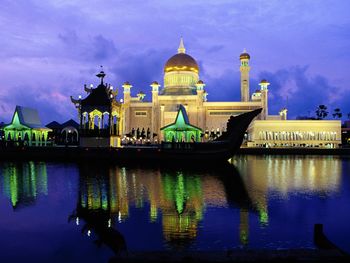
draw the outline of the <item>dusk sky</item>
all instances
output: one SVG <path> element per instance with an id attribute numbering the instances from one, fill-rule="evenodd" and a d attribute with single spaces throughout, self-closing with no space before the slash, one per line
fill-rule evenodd
<path id="1" fill-rule="evenodd" d="M 290 120 L 299 115 L 313 115 L 317 106 L 321 104 L 327 105 L 331 115 L 333 109 L 339 107 L 345 116 L 350 112 L 349 93 L 350 73 L 350 0 L 285 0 L 281 1 L 265 0 L 227 0 L 204 1 L 132 0 L 126 1 L 106 0 L 0 0 L 0 59 L 1 79 L 0 100 L 1 110 L 0 121 L 10 122 L 16 104 L 38 109 L 44 125 L 53 120 L 62 122 L 78 116 L 69 96 L 85 96 L 82 84 L 99 83 L 95 75 L 103 64 L 107 82 L 119 88 L 119 96 L 123 95 L 121 84 L 127 80 L 133 85 L 132 96 L 141 90 L 147 93 L 146 100 L 150 98 L 150 83 L 155 80 L 163 84 L 163 67 L 168 58 L 176 53 L 182 35 L 187 52 L 197 60 L 200 66 L 200 78 L 205 82 L 209 101 L 240 101 L 240 89 L 239 56 L 245 47 L 251 56 L 251 92 L 258 88 L 258 83 L 263 77 L 269 81 L 269 114 L 277 114 L 280 109 L 287 106 Z"/>

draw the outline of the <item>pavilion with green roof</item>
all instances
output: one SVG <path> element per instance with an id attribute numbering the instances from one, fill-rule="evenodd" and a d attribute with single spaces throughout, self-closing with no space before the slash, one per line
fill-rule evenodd
<path id="1" fill-rule="evenodd" d="M 190 124 L 189 121 L 187 113 L 183 105 L 180 105 L 176 118 L 174 123 L 165 126 L 160 129 L 164 134 L 164 138 L 165 142 L 200 142 L 202 130 L 199 128 L 195 126 Z"/>
<path id="2" fill-rule="evenodd" d="M 43 126 L 39 118 L 37 110 L 25 107 L 20 106 L 16 106 L 15 112 L 14 112 L 11 123 L 5 125 L 1 128 L 4 132 L 5 141 L 12 142 L 23 142 L 29 146 L 46 146 L 48 136 L 48 132 L 53 130 Z"/>

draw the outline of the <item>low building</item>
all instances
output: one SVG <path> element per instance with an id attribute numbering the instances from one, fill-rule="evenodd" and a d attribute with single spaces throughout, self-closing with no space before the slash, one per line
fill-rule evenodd
<path id="1" fill-rule="evenodd" d="M 342 133 L 342 146 L 345 147 L 349 147 L 350 143 L 350 120 L 346 120 L 343 124 L 341 129 Z"/>
<path id="2" fill-rule="evenodd" d="M 13 115 L 11 123 L 7 124 L 2 127 L 4 134 L 4 142 L 8 144 L 18 145 L 39 146 L 47 146 L 48 132 L 52 131 L 52 130 L 42 125 L 38 113 L 36 109 L 29 108 L 20 106 L 16 106 L 15 111 Z"/>
<path id="3" fill-rule="evenodd" d="M 79 143 L 79 124 L 75 121 L 71 119 L 61 124 L 56 121 L 53 121 L 46 125 L 46 127 L 51 129 L 52 131 L 48 133 L 48 137 L 50 141 L 52 141 L 53 144 L 58 145 L 78 145 Z"/>
<path id="4" fill-rule="evenodd" d="M 180 105 L 177 115 L 174 122 L 161 128 L 160 130 L 164 133 L 163 139 L 167 142 L 200 142 L 201 138 L 202 130 L 199 128 L 190 124 L 187 114 L 187 113 L 183 105 Z"/>
<path id="5" fill-rule="evenodd" d="M 247 147 L 312 147 L 333 148 L 337 148 L 341 143 L 341 120 L 262 120 L 255 120 L 248 129 L 248 136 Z"/>

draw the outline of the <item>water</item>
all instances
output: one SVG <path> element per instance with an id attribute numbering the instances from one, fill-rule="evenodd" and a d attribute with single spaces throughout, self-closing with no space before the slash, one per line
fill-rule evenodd
<path id="1" fill-rule="evenodd" d="M 0 262 L 81 262 L 107 262 L 115 254 L 126 249 L 130 251 L 144 251 L 225 250 L 233 248 L 313 248 L 313 224 L 323 222 L 326 235 L 342 249 L 350 252 L 350 229 L 347 224 L 350 220 L 350 163 L 345 157 L 297 156 L 237 156 L 232 160 L 232 164 L 212 170 L 204 169 L 186 170 L 182 169 L 126 167 L 101 163 L 89 164 L 30 162 L 20 163 L 0 162 Z"/>

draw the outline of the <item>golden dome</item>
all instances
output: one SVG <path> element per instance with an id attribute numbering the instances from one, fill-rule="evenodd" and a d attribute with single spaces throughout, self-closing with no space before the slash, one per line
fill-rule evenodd
<path id="1" fill-rule="evenodd" d="M 183 53 L 178 53 L 170 58 L 166 63 L 164 68 L 164 72 L 179 71 L 192 71 L 197 73 L 199 72 L 199 68 L 197 63 L 194 58 L 187 54 Z"/>
<path id="2" fill-rule="evenodd" d="M 240 60 L 243 59 L 250 59 L 250 55 L 246 52 L 246 49 L 244 49 L 243 53 L 240 54 Z"/>

